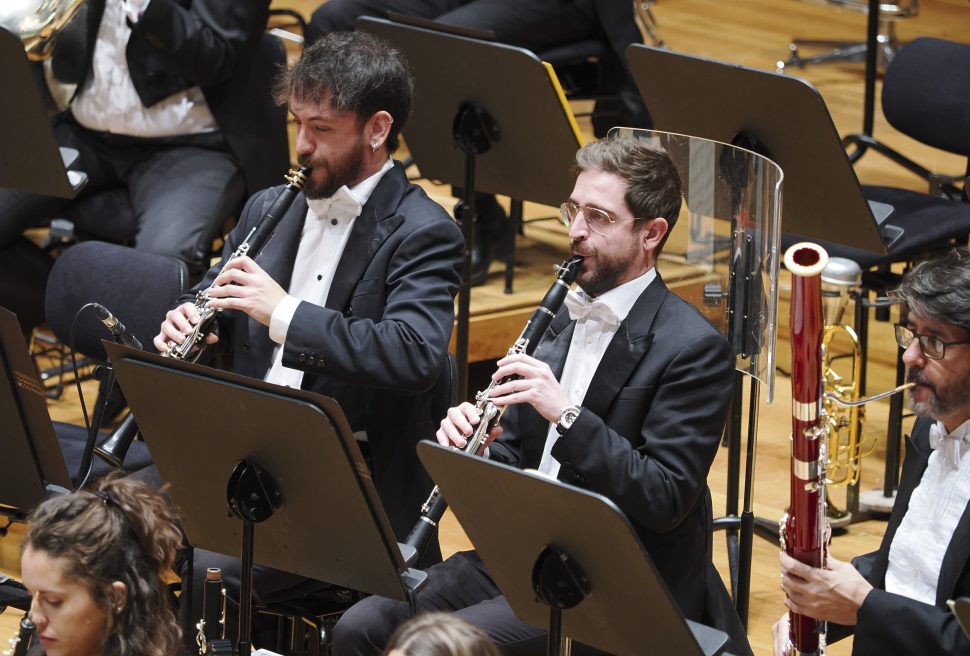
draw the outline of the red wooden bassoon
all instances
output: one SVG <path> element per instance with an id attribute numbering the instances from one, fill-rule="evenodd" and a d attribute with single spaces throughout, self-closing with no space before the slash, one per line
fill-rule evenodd
<path id="1" fill-rule="evenodd" d="M 791 471 L 790 506 L 781 523 L 782 547 L 789 556 L 812 567 L 825 567 L 827 526 L 825 516 L 825 435 L 820 414 L 823 391 L 821 350 L 824 330 L 821 296 L 821 274 L 829 258 L 824 249 L 812 243 L 801 242 L 790 247 L 785 253 L 784 262 L 791 275 L 790 330 L 792 366 L 792 417 L 793 421 Z M 789 654 L 793 656 L 822 654 L 824 650 L 825 623 L 804 615 L 790 613 Z"/>

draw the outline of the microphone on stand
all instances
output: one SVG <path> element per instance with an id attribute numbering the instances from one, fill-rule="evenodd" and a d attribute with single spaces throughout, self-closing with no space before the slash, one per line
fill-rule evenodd
<path id="1" fill-rule="evenodd" d="M 99 319 L 109 330 L 113 338 L 118 342 L 126 346 L 142 350 L 143 346 L 139 340 L 132 334 L 127 329 L 107 308 L 102 305 L 95 303 L 94 308 Z"/>
<path id="2" fill-rule="evenodd" d="M 94 453 L 116 468 L 123 469 L 127 451 L 138 432 L 138 428 L 133 415 L 130 412 L 105 442 L 94 448 Z M 142 350 L 144 345 L 103 305 L 95 303 L 94 310 L 99 319 L 109 330 L 114 340 L 123 345 Z"/>

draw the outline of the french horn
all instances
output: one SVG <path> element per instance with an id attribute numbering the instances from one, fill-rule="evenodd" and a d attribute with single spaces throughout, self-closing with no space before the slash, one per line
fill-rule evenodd
<path id="1" fill-rule="evenodd" d="M 83 0 L 1 0 L 0 5 L 0 26 L 21 40 L 27 60 L 35 66 L 38 85 L 49 114 L 56 114 L 66 109 L 75 95 L 79 83 L 84 75 L 91 43 L 88 32 L 88 4 Z"/>

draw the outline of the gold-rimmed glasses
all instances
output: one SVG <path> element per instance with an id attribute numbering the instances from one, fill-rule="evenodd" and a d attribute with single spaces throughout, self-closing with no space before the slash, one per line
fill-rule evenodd
<path id="1" fill-rule="evenodd" d="M 627 219 L 619 219 L 608 211 L 593 207 L 580 205 L 568 201 L 561 204 L 560 209 L 561 220 L 568 229 L 581 213 L 590 230 L 602 236 L 608 235 L 614 223 L 623 220 L 637 220 L 637 218 Z"/>

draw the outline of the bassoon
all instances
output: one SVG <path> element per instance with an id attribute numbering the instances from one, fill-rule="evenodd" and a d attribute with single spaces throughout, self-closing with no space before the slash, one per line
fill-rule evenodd
<path id="1" fill-rule="evenodd" d="M 790 247 L 785 253 L 784 262 L 791 275 L 790 319 L 792 408 L 790 499 L 789 509 L 782 519 L 780 528 L 782 548 L 792 558 L 813 567 L 825 568 L 828 530 L 825 516 L 825 500 L 826 426 L 821 415 L 821 405 L 824 386 L 822 381 L 824 317 L 822 311 L 821 274 L 828 261 L 827 252 L 816 244 L 801 242 Z M 817 655 L 824 653 L 825 623 L 805 615 L 789 612 L 789 647 L 787 651 L 790 656 Z"/>
<path id="2" fill-rule="evenodd" d="M 557 277 L 526 324 L 522 332 L 508 351 L 507 355 L 523 354 L 531 355 L 563 302 L 570 287 L 579 273 L 582 257 L 575 256 L 557 266 Z M 447 503 L 441 494 L 436 485 L 421 508 L 421 515 L 404 543 L 415 549 L 419 559 L 426 548 L 447 507 Z M 462 451 L 469 454 L 478 455 L 485 446 L 489 432 L 497 425 L 507 406 L 499 407 L 490 400 L 489 396 L 493 388 L 508 381 L 504 379 L 498 382 L 492 381 L 487 388 L 476 394 L 476 408 L 481 419 Z"/>

